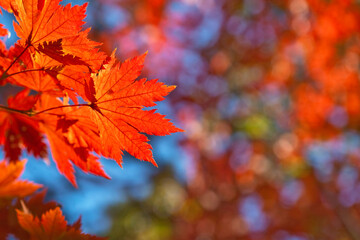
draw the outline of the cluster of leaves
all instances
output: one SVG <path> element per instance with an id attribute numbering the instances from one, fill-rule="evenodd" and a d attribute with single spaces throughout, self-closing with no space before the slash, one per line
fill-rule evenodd
<path id="1" fill-rule="evenodd" d="M 360 235 L 358 228 L 360 199 L 358 194 L 359 184 L 359 116 L 360 111 L 359 60 L 359 30 L 360 6 L 358 1 L 293 0 L 281 1 L 232 1 L 218 0 L 205 5 L 198 1 L 157 1 L 153 5 L 147 0 L 127 0 L 120 3 L 113 1 L 98 1 L 125 10 L 133 10 L 131 20 L 121 24 L 116 32 L 99 30 L 98 36 L 105 41 L 105 36 L 113 36 L 105 46 L 113 46 L 115 40 L 120 47 L 132 42 L 132 48 L 121 48 L 130 55 L 144 48 L 157 52 L 148 67 L 162 73 L 181 86 L 179 91 L 172 95 L 173 107 L 187 130 L 182 146 L 191 162 L 189 184 L 184 188 L 187 197 L 169 219 L 173 220 L 172 239 L 342 239 L 358 239 Z M 159 16 L 155 20 L 151 15 Z M 133 41 L 141 37 L 142 41 Z M 188 67 L 195 64 L 196 68 Z"/>
<path id="2" fill-rule="evenodd" d="M 68 227 L 59 209 L 55 204 L 41 205 L 42 195 L 34 195 L 24 203 L 22 209 L 17 211 L 17 218 L 13 216 L 19 207 L 19 199 L 14 206 L 14 199 L 23 198 L 35 192 L 41 186 L 29 182 L 17 180 L 26 162 L 18 160 L 24 150 L 36 157 L 46 159 L 50 153 L 58 169 L 73 185 L 77 186 L 74 171 L 74 165 L 85 172 L 108 178 L 99 161 L 99 156 L 114 159 L 121 167 L 123 150 L 138 159 L 150 162 L 156 166 L 148 139 L 143 133 L 154 135 L 167 135 L 181 130 L 177 128 L 163 116 L 153 110 L 144 110 L 145 107 L 153 107 L 175 88 L 154 80 L 139 79 L 146 54 L 119 63 L 115 57 L 115 51 L 110 57 L 98 49 L 99 43 L 93 41 L 88 38 L 89 29 L 83 30 L 86 6 L 60 5 L 60 0 L 40 0 L 36 1 L 17 0 L 13 1 L 1 1 L 0 6 L 15 15 L 14 29 L 20 39 L 8 50 L 3 42 L 0 42 L 0 86 L 5 89 L 12 85 L 24 88 L 14 96 L 7 99 L 7 105 L 0 105 L 0 142 L 5 153 L 5 160 L 0 162 L 0 195 L 2 223 L 1 237 L 9 233 L 17 234 L 17 230 L 11 224 L 17 224 L 28 233 L 31 239 L 93 239 L 80 233 L 80 222 Z M 7 30 L 0 25 L 0 36 L 7 36 Z M 46 141 L 51 149 L 48 153 Z M 27 239 L 20 234 L 19 239 Z M 43 207 L 38 211 L 36 207 Z"/>

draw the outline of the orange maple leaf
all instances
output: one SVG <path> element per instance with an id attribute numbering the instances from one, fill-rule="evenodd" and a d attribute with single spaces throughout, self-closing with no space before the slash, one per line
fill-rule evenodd
<path id="1" fill-rule="evenodd" d="M 146 53 L 142 55 L 126 61 L 120 64 L 115 62 L 114 58 L 104 69 L 93 75 L 93 88 L 88 88 L 91 92 L 91 104 L 92 110 L 91 118 L 98 126 L 103 150 L 102 154 L 106 157 L 111 157 L 121 164 L 122 160 L 122 151 L 126 151 L 138 159 L 148 161 L 157 166 L 152 156 L 151 145 L 147 143 L 148 139 L 143 133 L 158 135 L 166 135 L 183 130 L 177 128 L 162 115 L 155 113 L 155 110 L 147 111 L 143 110 L 144 107 L 154 106 L 156 101 L 160 101 L 173 90 L 176 86 L 167 86 L 155 80 L 146 81 L 146 79 L 136 80 L 141 72 Z"/>
<path id="2" fill-rule="evenodd" d="M 76 70 L 74 67 L 67 67 L 59 74 L 59 78 L 62 85 L 70 87 L 84 99 L 90 102 L 90 118 L 96 125 L 100 134 L 101 150 L 102 155 L 116 160 L 121 166 L 123 151 L 126 151 L 138 159 L 148 161 L 156 165 L 152 155 L 151 146 L 147 137 L 141 133 L 156 135 L 166 135 L 183 130 L 175 127 L 168 119 L 152 110 L 143 110 L 144 107 L 156 106 L 155 101 L 160 101 L 173 90 L 176 86 L 167 86 L 156 80 L 137 79 L 141 72 L 146 53 L 138 57 L 133 58 L 122 63 L 116 63 L 115 59 L 113 54 L 109 63 L 103 66 L 105 68 L 97 73 L 90 76 L 84 72 L 79 78 L 73 74 Z"/>
<path id="3" fill-rule="evenodd" d="M 69 4 L 64 7 L 59 4 L 60 0 L 15 0 L 9 4 L 11 9 L 14 13 L 18 23 L 14 23 L 14 28 L 19 38 L 19 43 L 27 49 L 33 47 L 38 51 L 48 56 L 65 65 L 86 65 L 95 72 L 101 65 L 107 56 L 97 48 L 101 44 L 88 39 L 87 36 L 90 29 L 82 30 L 82 26 L 84 23 L 85 13 L 87 4 L 80 6 L 72 6 Z M 3 3 L 4 7 L 8 7 L 9 3 Z"/>
<path id="4" fill-rule="evenodd" d="M 80 6 L 72 6 L 69 4 L 64 7 L 59 4 L 60 0 L 40 0 L 36 1 L 32 0 L 15 0 L 11 2 L 12 11 L 13 10 L 18 23 L 14 23 L 14 28 L 19 38 L 21 43 L 33 45 L 39 44 L 44 42 L 55 41 L 62 38 L 77 35 L 81 30 L 85 16 L 85 11 L 87 4 Z"/>

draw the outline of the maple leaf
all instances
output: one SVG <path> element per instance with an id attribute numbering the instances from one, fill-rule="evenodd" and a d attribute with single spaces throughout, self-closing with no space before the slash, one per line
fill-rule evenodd
<path id="1" fill-rule="evenodd" d="M 146 81 L 146 79 L 136 80 L 141 72 L 146 54 L 126 61 L 120 64 L 115 62 L 114 58 L 104 69 L 93 75 L 94 86 L 87 95 L 92 95 L 92 110 L 91 118 L 97 125 L 100 132 L 100 137 L 103 148 L 101 153 L 106 157 L 111 157 L 121 164 L 123 151 L 125 150 L 136 158 L 151 162 L 156 166 L 151 150 L 151 145 L 147 143 L 148 139 L 143 133 L 158 135 L 165 135 L 183 130 L 177 128 L 162 115 L 154 112 L 156 110 L 146 111 L 141 108 L 145 107 L 154 106 L 156 101 L 160 101 L 176 87 L 174 86 L 167 86 L 155 80 Z"/>
<path id="2" fill-rule="evenodd" d="M 26 160 L 19 161 L 15 163 L 11 163 L 7 164 L 4 160 L 0 162 L 0 198 L 24 197 L 30 195 L 43 185 L 36 184 L 28 181 L 22 180 L 18 180 L 18 179 L 23 171 L 26 163 Z"/>
<path id="3" fill-rule="evenodd" d="M 61 239 L 84 240 L 84 239 L 95 240 L 106 239 L 82 233 L 80 229 L 80 225 L 77 221 L 74 225 L 68 225 L 59 207 L 50 210 L 42 215 L 41 219 L 29 213 L 23 212 L 17 209 L 17 215 L 20 226 L 30 234 L 30 239 L 39 240 L 63 240 Z"/>
<path id="4" fill-rule="evenodd" d="M 85 11 L 87 4 L 80 6 L 72 6 L 69 4 L 64 7 L 59 4 L 60 0 L 15 0 L 11 2 L 12 11 L 13 10 L 18 23 L 14 23 L 14 28 L 22 44 L 27 45 L 27 44 L 34 45 L 44 42 L 55 41 L 62 38 L 77 35 L 81 30 L 85 16 Z"/>
<path id="5" fill-rule="evenodd" d="M 69 4 L 64 7 L 59 5 L 60 0 L 16 0 L 11 3 L 11 7 L 15 14 L 16 19 L 18 23 L 14 23 L 14 27 L 17 34 L 20 38 L 19 43 L 27 48 L 33 46 L 36 50 L 45 54 L 59 62 L 65 65 L 86 65 L 95 71 L 99 68 L 106 57 L 107 56 L 96 47 L 102 44 L 89 40 L 87 36 L 90 29 L 86 29 L 85 31 L 81 31 L 84 23 L 85 13 L 87 4 L 80 6 L 72 6 Z"/>

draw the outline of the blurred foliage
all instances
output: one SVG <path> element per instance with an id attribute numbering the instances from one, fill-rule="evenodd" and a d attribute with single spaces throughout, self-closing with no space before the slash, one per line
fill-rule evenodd
<path id="1" fill-rule="evenodd" d="M 179 207 L 184 203 L 185 193 L 181 185 L 173 179 L 173 174 L 169 168 L 155 177 L 154 182 L 154 188 L 151 195 L 144 199 L 137 199 L 131 196 L 131 193 L 126 194 L 128 195 L 127 204 L 113 207 L 109 210 L 109 214 L 114 219 L 111 231 L 110 232 L 110 239 L 144 239 L 148 240 L 167 239 L 171 239 L 172 233 L 172 223 L 168 220 L 172 215 L 181 210 Z"/>
<path id="2" fill-rule="evenodd" d="M 180 146 L 186 154 L 188 166 L 187 179 L 185 186 L 170 180 L 168 173 L 158 177 L 151 195 L 143 200 L 130 200 L 111 211 L 114 221 L 110 234 L 115 239 L 263 239 L 291 240 L 320 239 L 360 239 L 359 220 L 360 185 L 359 180 L 360 146 L 359 124 L 360 116 L 359 50 L 360 32 L 360 2 L 355 0 L 244 0 L 240 1 L 234 0 L 98 0 L 95 4 L 96 10 L 92 37 L 104 43 L 103 48 L 106 52 L 116 47 L 123 58 L 149 50 L 147 61 L 147 74 L 157 76 L 169 84 L 175 84 L 179 86 L 171 96 L 171 108 L 182 127 L 186 132 Z"/>

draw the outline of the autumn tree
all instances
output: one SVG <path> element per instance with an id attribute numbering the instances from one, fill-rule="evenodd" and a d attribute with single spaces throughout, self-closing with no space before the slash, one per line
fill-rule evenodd
<path id="1" fill-rule="evenodd" d="M 354 0 L 342 1 L 308 0 L 266 1 L 262 0 L 226 1 L 169 1 L 127 0 L 123 1 L 99 0 L 99 9 L 121 9 L 131 16 L 114 29 L 98 28 L 94 36 L 105 41 L 104 47 L 108 49 L 114 46 L 131 55 L 146 49 L 154 53 L 147 69 L 163 74 L 173 83 L 179 85 L 179 90 L 170 96 L 173 108 L 186 130 L 182 148 L 188 158 L 190 175 L 185 186 L 177 192 L 181 203 L 175 211 L 168 212 L 166 218 L 173 224 L 165 226 L 170 239 L 359 239 L 359 197 L 359 106 L 359 2 Z M 144 224 L 143 229 L 156 232 L 162 212 L 153 212 L 157 207 L 156 188 L 153 194 L 144 200 L 142 205 L 131 201 L 116 208 L 122 211 L 128 209 L 129 216 L 141 216 L 145 219 L 152 218 L 152 224 Z M 142 239 L 135 230 L 127 235 L 137 239 Z M 120 226 L 124 226 L 127 221 L 114 217 Z M 108 24 L 100 17 L 95 20 L 102 26 Z M 136 211 L 138 205 L 144 207 Z"/>

